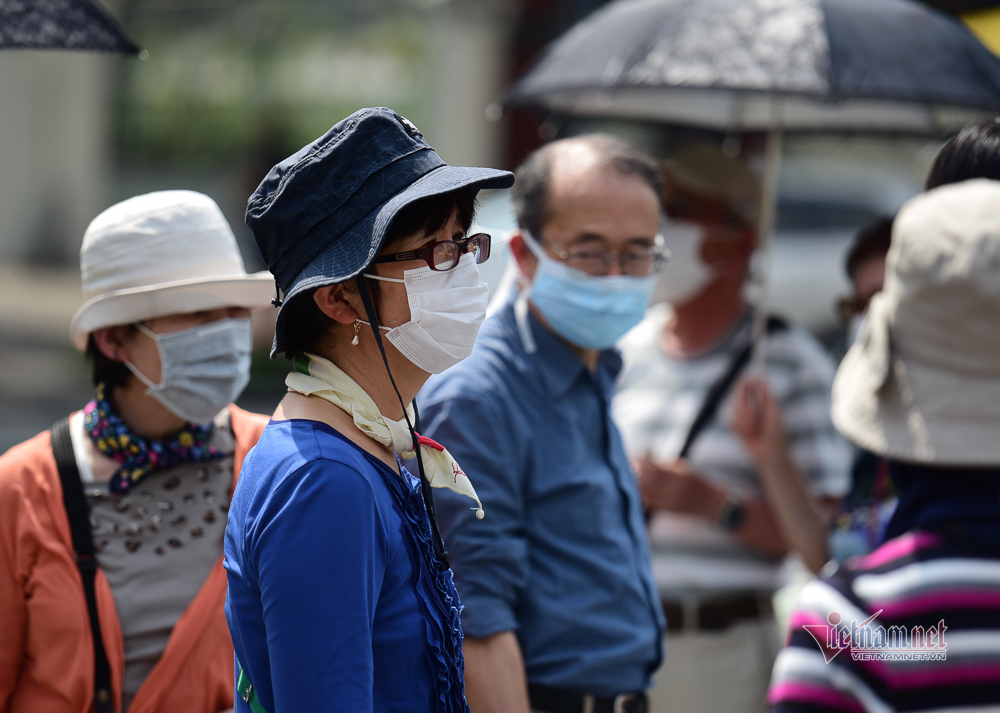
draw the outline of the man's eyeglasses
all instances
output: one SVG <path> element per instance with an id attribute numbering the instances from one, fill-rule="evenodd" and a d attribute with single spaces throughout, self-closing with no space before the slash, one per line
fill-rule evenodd
<path id="1" fill-rule="evenodd" d="M 659 270 L 666 261 L 667 256 L 662 249 L 656 246 L 634 246 L 617 255 L 603 248 L 585 245 L 576 246 L 565 252 L 548 242 L 545 247 L 572 267 L 592 275 L 606 275 L 610 270 L 613 263 L 617 259 L 621 274 L 634 277 L 645 277 Z"/>
<path id="2" fill-rule="evenodd" d="M 457 265 L 462 255 L 466 253 L 473 253 L 477 265 L 484 262 L 490 257 L 491 235 L 484 233 L 478 233 L 459 241 L 441 241 L 430 244 L 421 249 L 382 256 L 375 259 L 374 263 L 382 263 L 408 261 L 419 259 L 424 260 L 431 269 L 437 271 L 449 271 Z"/>

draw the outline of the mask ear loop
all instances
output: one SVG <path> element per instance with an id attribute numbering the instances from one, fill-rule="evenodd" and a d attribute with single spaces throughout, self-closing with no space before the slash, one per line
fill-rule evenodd
<path id="1" fill-rule="evenodd" d="M 410 422 L 405 405 L 390 370 L 379 327 L 377 316 L 364 274 L 357 281 L 360 296 L 384 363 L 391 383 L 401 406 L 416 454 L 421 485 L 421 490 L 430 522 L 433 546 L 438 563 L 443 570 L 450 567 L 448 556 L 439 529 L 431 487 L 426 477 L 415 426 Z M 414 400 L 414 410 L 415 418 L 419 423 L 419 417 Z"/>

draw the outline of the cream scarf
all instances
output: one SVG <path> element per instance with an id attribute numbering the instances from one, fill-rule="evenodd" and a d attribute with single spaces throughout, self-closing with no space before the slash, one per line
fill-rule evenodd
<path id="1" fill-rule="evenodd" d="M 402 459 L 411 459 L 416 455 L 406 420 L 393 421 L 383 417 L 374 401 L 355 381 L 330 361 L 309 353 L 305 359 L 295 361 L 295 370 L 286 376 L 286 385 L 294 392 L 326 399 L 351 415 L 356 426 L 368 436 L 389 448 Z M 469 479 L 448 451 L 439 444 L 418 434 L 418 444 L 422 457 L 425 473 L 431 487 L 445 488 L 474 499 L 478 505 L 476 517 L 481 520 L 484 516 L 482 505 Z M 411 424 L 414 419 L 413 407 L 409 404 L 407 411 Z"/>

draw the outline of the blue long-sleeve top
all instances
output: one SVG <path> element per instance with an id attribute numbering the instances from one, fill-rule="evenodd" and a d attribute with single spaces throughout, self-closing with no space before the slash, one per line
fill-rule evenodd
<path id="1" fill-rule="evenodd" d="M 652 578 L 640 496 L 609 409 L 609 397 L 622 360 L 613 349 L 601 353 L 596 370 L 591 373 L 576 355 L 528 312 L 516 313 L 512 302 L 484 324 L 471 357 L 429 381 L 419 396 L 424 434 L 446 446 L 470 478 L 484 504 L 485 518 L 478 521 L 462 497 L 441 489 L 435 492 L 439 519 L 465 609 L 462 618 L 466 635 L 478 638 L 513 630 L 522 649 L 528 682 L 602 695 L 643 690 L 661 661 L 662 611 Z"/>
<path id="2" fill-rule="evenodd" d="M 427 514 L 418 480 L 401 467 L 400 475 L 322 423 L 304 420 L 270 422 L 255 448 L 246 456 L 232 501 L 225 539 L 225 563 L 229 583 L 226 612 L 238 662 L 243 665 L 268 713 L 308 711 L 368 712 L 465 711 L 459 599 L 449 570 L 440 570 L 435 563 Z M 236 712 L 250 709 L 237 695 Z"/>

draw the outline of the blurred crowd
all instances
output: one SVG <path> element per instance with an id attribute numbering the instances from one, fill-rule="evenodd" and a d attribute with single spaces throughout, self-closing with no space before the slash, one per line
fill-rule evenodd
<path id="1" fill-rule="evenodd" d="M 248 275 L 231 228 L 212 198 L 191 190 L 133 196 L 95 217 L 83 237 L 79 260 L 84 299 L 71 324 L 73 342 L 92 368 L 93 399 L 0 458 L 0 711 L 457 711 L 521 713 L 1000 710 L 1000 118 L 970 123 L 938 153 L 920 196 L 859 230 L 843 267 L 853 289 L 838 304 L 848 341 L 839 367 L 815 336 L 774 313 L 746 287 L 761 240 L 762 182 L 742 157 L 702 139 L 656 159 L 614 135 L 592 134 L 552 141 L 531 154 L 515 172 L 449 165 L 428 145 L 418 126 L 388 108 L 360 109 L 272 168 L 247 202 L 247 223 L 269 270 Z M 517 283 L 487 319 L 488 289 L 478 273 L 494 246 L 493 236 L 473 231 L 477 193 L 510 188 L 517 226 L 508 243 Z M 287 390 L 274 414 L 253 414 L 232 405 L 250 381 L 251 309 L 278 308 L 271 358 L 288 360 Z M 797 570 L 807 580 L 788 615 L 776 614 L 775 598 Z"/>

